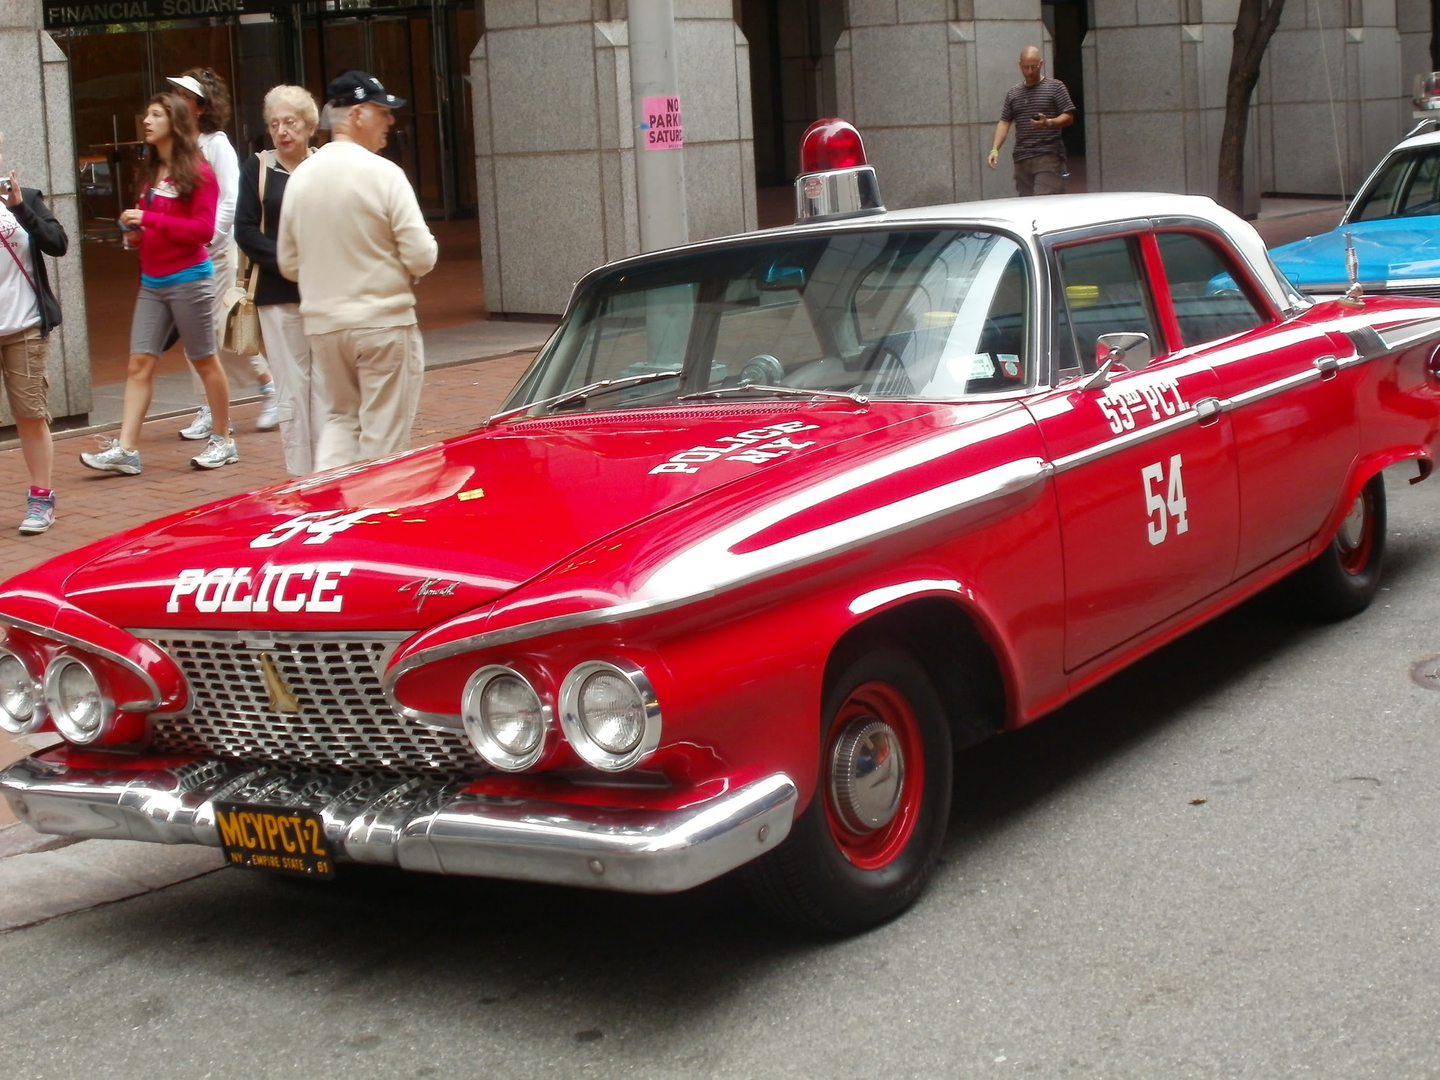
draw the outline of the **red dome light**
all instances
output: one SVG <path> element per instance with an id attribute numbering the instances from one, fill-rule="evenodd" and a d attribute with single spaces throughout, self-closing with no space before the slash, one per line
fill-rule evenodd
<path id="1" fill-rule="evenodd" d="M 800 154 L 802 174 L 821 172 L 864 166 L 867 162 L 862 139 L 857 129 L 847 121 L 833 117 L 817 120 L 808 127 L 802 137 Z"/>

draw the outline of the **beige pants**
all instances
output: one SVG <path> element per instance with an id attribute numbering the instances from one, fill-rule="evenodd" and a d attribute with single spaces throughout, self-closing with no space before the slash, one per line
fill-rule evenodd
<path id="1" fill-rule="evenodd" d="M 351 329 L 310 336 L 312 370 L 318 382 L 324 418 L 318 441 L 314 465 L 317 471 L 406 450 L 410 444 L 410 431 L 418 406 L 424 374 L 423 345 L 417 325 Z"/>
<path id="2" fill-rule="evenodd" d="M 240 387 L 248 387 L 252 379 L 258 385 L 270 381 L 270 369 L 264 355 L 242 356 L 220 346 L 224 336 L 224 319 L 228 310 L 223 301 L 224 294 L 235 282 L 235 276 L 238 271 L 238 249 L 232 238 L 221 251 L 210 254 L 214 266 L 216 339 L 218 355 L 227 373 L 232 397 L 240 396 Z M 202 403 L 206 400 L 204 386 L 192 367 L 191 372 L 192 388 Z"/>
<path id="3" fill-rule="evenodd" d="M 277 408 L 280 436 L 287 471 L 293 475 L 305 475 L 313 471 L 315 442 L 323 416 L 323 403 L 320 397 L 318 382 L 313 378 L 311 348 L 297 304 L 262 305 L 257 309 L 265 350 L 277 390 Z"/>

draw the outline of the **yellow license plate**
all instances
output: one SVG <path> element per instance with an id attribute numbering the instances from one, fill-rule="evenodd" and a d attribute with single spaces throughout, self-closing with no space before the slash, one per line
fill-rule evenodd
<path id="1" fill-rule="evenodd" d="M 329 878 L 334 876 L 334 858 L 321 819 L 312 812 L 300 809 L 244 803 L 216 802 L 215 807 L 217 829 L 228 864 L 232 866 L 313 877 Z"/>

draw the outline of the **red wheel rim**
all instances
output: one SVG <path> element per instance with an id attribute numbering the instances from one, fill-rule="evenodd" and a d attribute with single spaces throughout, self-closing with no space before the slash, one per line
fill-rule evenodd
<path id="1" fill-rule="evenodd" d="M 1367 487 L 1360 492 L 1335 537 L 1341 567 L 1349 575 L 1360 575 L 1367 568 L 1373 543 L 1373 511 L 1370 494 Z"/>
<path id="2" fill-rule="evenodd" d="M 923 745 L 914 711 L 904 694 L 892 684 L 876 680 L 855 687 L 836 713 L 824 753 L 824 802 L 827 824 L 834 842 L 848 861 L 861 870 L 877 870 L 889 865 L 902 852 L 912 836 L 920 814 L 925 782 Z M 889 731 L 899 752 L 903 774 L 893 817 L 875 829 L 861 829 L 848 822 L 836 803 L 837 793 L 830 773 L 839 747 L 848 734 L 877 722 Z"/>

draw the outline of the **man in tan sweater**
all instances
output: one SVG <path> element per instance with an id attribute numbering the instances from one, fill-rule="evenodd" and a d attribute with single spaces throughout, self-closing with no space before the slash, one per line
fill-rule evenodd
<path id="1" fill-rule="evenodd" d="M 379 154 L 403 100 L 387 93 L 375 77 L 352 69 L 330 83 L 328 90 L 333 139 L 296 168 L 284 192 L 277 245 L 277 263 L 284 276 L 299 283 L 300 311 L 311 343 L 313 370 L 325 408 L 318 431 L 314 460 L 317 471 L 407 449 L 423 381 L 423 347 L 416 320 L 411 282 L 434 268 L 438 249 L 403 169 Z"/>

